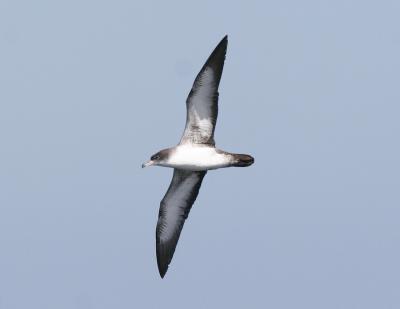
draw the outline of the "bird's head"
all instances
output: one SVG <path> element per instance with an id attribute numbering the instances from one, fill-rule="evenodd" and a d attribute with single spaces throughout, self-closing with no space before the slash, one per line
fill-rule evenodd
<path id="1" fill-rule="evenodd" d="M 169 149 L 164 149 L 151 156 L 150 160 L 142 164 L 142 168 L 155 165 L 160 165 L 166 162 L 168 157 Z"/>

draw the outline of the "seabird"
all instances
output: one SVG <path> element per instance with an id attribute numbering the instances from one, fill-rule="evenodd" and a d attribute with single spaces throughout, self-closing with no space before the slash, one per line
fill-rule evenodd
<path id="1" fill-rule="evenodd" d="M 231 153 L 215 148 L 214 133 L 218 111 L 218 89 L 223 69 L 228 40 L 226 35 L 211 54 L 198 74 L 186 101 L 187 114 L 185 127 L 182 138 L 177 146 L 162 150 L 153 155 L 150 160 L 141 166 L 145 167 L 155 165 L 174 168 L 172 180 L 168 189 L 160 204 L 158 220 L 156 230 L 156 249 L 157 261 L 160 277 L 164 277 L 171 261 L 183 226 L 192 206 L 198 195 L 202 181 L 208 170 L 229 167 L 246 167 L 254 163 L 254 159 L 251 155 Z"/>

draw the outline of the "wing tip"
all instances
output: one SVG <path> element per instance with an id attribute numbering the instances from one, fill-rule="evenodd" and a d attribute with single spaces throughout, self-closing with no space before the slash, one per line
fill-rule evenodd
<path id="1" fill-rule="evenodd" d="M 222 57 L 223 61 L 225 58 L 227 49 L 228 41 L 228 35 L 225 35 L 215 48 L 209 57 L 205 65 L 214 58 L 217 57 L 217 59 Z"/>
<path id="2" fill-rule="evenodd" d="M 166 253 L 164 249 L 164 246 L 161 244 L 159 239 L 157 235 L 156 255 L 158 270 L 161 278 L 164 278 L 169 266 L 169 262 L 167 256 L 166 258 Z"/>
<path id="3" fill-rule="evenodd" d="M 159 268 L 159 273 L 161 278 L 163 279 L 168 269 L 168 267 L 164 268 Z"/>
<path id="4" fill-rule="evenodd" d="M 157 261 L 159 273 L 161 278 L 163 279 L 168 269 L 168 264 L 163 263 L 161 262 L 161 258 L 157 257 Z"/>
<path id="5" fill-rule="evenodd" d="M 228 35 L 226 34 L 222 39 L 218 45 L 216 49 L 219 47 L 222 47 L 223 46 L 225 50 L 226 50 L 228 42 Z"/>

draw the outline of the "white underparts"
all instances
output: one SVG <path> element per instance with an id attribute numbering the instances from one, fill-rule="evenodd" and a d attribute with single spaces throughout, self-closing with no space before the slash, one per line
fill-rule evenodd
<path id="1" fill-rule="evenodd" d="M 184 144 L 176 147 L 170 154 L 167 161 L 159 164 L 159 165 L 169 167 L 182 169 L 187 170 L 196 171 L 200 171 L 220 168 L 229 166 L 231 162 L 231 157 L 230 155 L 217 150 L 213 147 L 203 145 L 189 144 Z"/>

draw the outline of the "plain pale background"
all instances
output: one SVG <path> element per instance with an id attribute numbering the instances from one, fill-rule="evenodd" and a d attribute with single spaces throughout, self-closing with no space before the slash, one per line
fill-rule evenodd
<path id="1" fill-rule="evenodd" d="M 349 308 L 400 308 L 400 178 L 400 87 L 400 1 L 384 1 L 195 1 L 35 1 L 1 0 L 0 5 L 0 309 L 141 308 Z M 212 50 L 225 34 L 229 34 L 228 54 L 220 88 L 220 112 L 216 132 L 217 145 L 225 150 L 252 154 L 257 161 L 251 168 L 209 171 L 183 232 L 174 259 L 164 281 L 159 278 L 155 256 L 155 228 L 159 203 L 169 184 L 172 171 L 164 168 L 140 169 L 141 163 L 158 150 L 178 143 L 184 126 L 186 98 L 195 76 Z"/>

